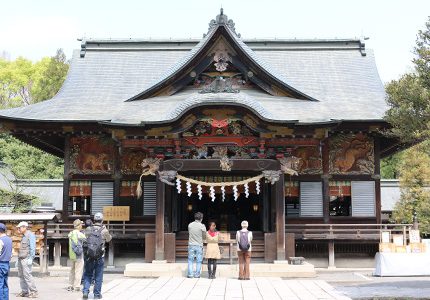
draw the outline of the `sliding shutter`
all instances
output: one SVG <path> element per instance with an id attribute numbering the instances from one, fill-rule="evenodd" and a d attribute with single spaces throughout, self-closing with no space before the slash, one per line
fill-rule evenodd
<path id="1" fill-rule="evenodd" d="M 376 214 L 375 195 L 375 185 L 374 181 L 352 181 L 351 185 L 352 201 L 352 217 L 367 217 L 372 216 L 373 218 Z"/>
<path id="2" fill-rule="evenodd" d="M 114 192 L 114 182 L 92 182 L 91 197 L 91 201 L 92 205 L 91 210 L 91 214 L 93 215 L 97 213 L 103 213 L 103 206 L 113 206 Z"/>
<path id="3" fill-rule="evenodd" d="M 316 217 L 323 216 L 323 199 L 322 186 L 322 182 L 300 182 L 300 217 Z"/>
<path id="4" fill-rule="evenodd" d="M 156 215 L 156 182 L 143 182 L 143 215 L 146 216 L 151 216 Z"/>

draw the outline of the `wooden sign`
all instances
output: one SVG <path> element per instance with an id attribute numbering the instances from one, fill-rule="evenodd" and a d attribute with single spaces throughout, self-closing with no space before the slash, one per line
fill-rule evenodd
<path id="1" fill-rule="evenodd" d="M 104 220 L 107 221 L 129 221 L 130 219 L 130 207 L 128 206 L 104 206 L 103 208 L 103 212 Z"/>
<path id="2" fill-rule="evenodd" d="M 409 243 L 414 244 L 422 243 L 421 242 L 420 238 L 420 234 L 419 230 L 409 230 Z"/>

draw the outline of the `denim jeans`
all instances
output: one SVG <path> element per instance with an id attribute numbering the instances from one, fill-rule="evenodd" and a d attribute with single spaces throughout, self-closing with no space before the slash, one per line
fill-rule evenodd
<path id="1" fill-rule="evenodd" d="M 94 297 L 100 297 L 101 295 L 101 290 L 103 278 L 104 262 L 104 257 L 101 258 L 96 260 L 88 259 L 86 259 L 86 264 L 84 272 L 84 281 L 83 294 L 89 294 L 89 290 L 90 288 L 93 275 L 93 272 L 95 272 L 95 278 L 94 289 L 93 291 Z"/>
<path id="2" fill-rule="evenodd" d="M 203 247 L 201 246 L 193 245 L 189 245 L 188 248 L 188 274 L 189 276 L 193 276 L 193 270 L 194 258 L 196 258 L 196 272 L 194 276 L 200 276 L 201 269 L 202 265 L 203 255 Z"/>
<path id="3" fill-rule="evenodd" d="M 9 300 L 9 294 L 8 281 L 8 277 L 10 270 L 10 268 L 9 263 L 5 262 L 1 262 L 3 263 L 0 263 L 0 300 Z"/>

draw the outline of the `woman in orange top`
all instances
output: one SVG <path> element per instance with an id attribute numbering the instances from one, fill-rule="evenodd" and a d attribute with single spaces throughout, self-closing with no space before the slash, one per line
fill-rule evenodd
<path id="1" fill-rule="evenodd" d="M 210 224 L 210 228 L 207 233 L 206 236 L 207 246 L 205 258 L 208 259 L 208 267 L 209 279 L 215 279 L 216 267 L 217 259 L 221 259 L 221 256 L 218 244 L 219 238 L 218 231 L 216 230 L 216 226 L 215 222 L 211 222 Z"/>

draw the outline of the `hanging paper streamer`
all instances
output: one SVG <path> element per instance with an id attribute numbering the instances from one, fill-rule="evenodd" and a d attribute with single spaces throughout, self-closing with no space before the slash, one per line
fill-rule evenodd
<path id="1" fill-rule="evenodd" d="M 178 177 L 176 180 L 176 187 L 179 194 L 181 193 L 181 181 Z"/>
<path id="2" fill-rule="evenodd" d="M 189 182 L 187 182 L 186 185 L 188 196 L 189 197 L 191 197 L 192 193 L 191 188 L 191 183 Z"/>
<path id="3" fill-rule="evenodd" d="M 225 187 L 223 186 L 221 188 L 222 196 L 222 200 L 224 203 L 225 197 Z"/>
<path id="4" fill-rule="evenodd" d="M 238 189 L 236 185 L 234 185 L 233 188 L 234 200 L 237 201 L 238 197 Z"/>
<path id="5" fill-rule="evenodd" d="M 260 181 L 258 180 L 255 181 L 256 187 L 256 194 L 259 194 L 260 192 Z"/>
<path id="6" fill-rule="evenodd" d="M 212 198 L 212 202 L 216 201 L 215 200 L 215 191 L 213 186 L 211 186 L 210 189 L 210 195 Z"/>
<path id="7" fill-rule="evenodd" d="M 249 196 L 249 187 L 247 183 L 244 185 L 245 191 L 245 197 L 248 198 Z"/>
<path id="8" fill-rule="evenodd" d="M 198 196 L 200 201 L 202 198 L 202 189 L 201 185 L 199 185 L 197 186 L 198 192 Z"/>

